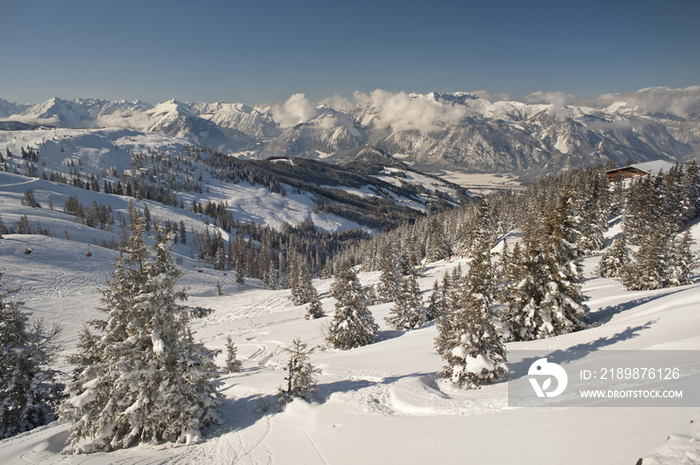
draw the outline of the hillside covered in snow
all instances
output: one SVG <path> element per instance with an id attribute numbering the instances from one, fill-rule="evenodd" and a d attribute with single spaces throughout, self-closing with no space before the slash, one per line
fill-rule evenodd
<path id="1" fill-rule="evenodd" d="M 696 240 L 690 251 L 700 253 L 698 165 L 680 166 L 625 187 L 621 182 L 609 186 L 603 169 L 573 172 L 570 176 L 543 179 L 521 194 L 506 192 L 489 197 L 490 213 L 473 203 L 414 219 L 382 234 L 352 236 L 359 225 L 320 209 L 308 194 L 291 184 L 315 176 L 316 161 L 280 158 L 245 166 L 255 175 L 268 171 L 279 184 L 228 182 L 218 179 L 217 156 L 168 137 L 115 131 L 114 143 L 89 151 L 79 139 L 93 137 L 96 130 L 48 130 L 42 139 L 25 139 L 40 132 L 13 131 L 12 156 L 2 161 L 16 169 L 29 170 L 35 150 L 40 151 L 35 168 L 47 171 L 50 164 L 63 166 L 52 177 L 66 176 L 71 182 L 0 172 L 0 216 L 8 232 L 0 240 L 0 265 L 7 288 L 21 288 L 15 297 L 34 320 L 41 318 L 62 325 L 60 357 L 54 367 L 70 377 L 73 366 L 64 357 L 75 352 L 86 324 L 104 314 L 97 311 L 129 227 L 131 203 L 141 214 L 172 228 L 179 238 L 170 250 L 183 274 L 176 287 L 187 291 L 187 307 L 209 309 L 190 321 L 196 339 L 221 352 L 215 359 L 221 370 L 222 424 L 203 430 L 203 441 L 188 445 L 152 442 L 117 451 L 74 456 L 59 455 L 67 445 L 69 424 L 58 421 L 0 441 L 2 463 L 214 463 L 428 463 L 618 464 L 693 463 L 698 456 L 697 407 L 612 407 L 602 399 L 587 406 L 513 407 L 506 380 L 482 384 L 479 389 L 460 389 L 443 376 L 445 361 L 434 344 L 444 324 L 425 320 L 410 331 L 397 329 L 387 320 L 397 304 L 374 298 L 367 307 L 380 328 L 370 344 L 348 350 L 333 349 L 324 337 L 337 309 L 332 287 L 340 262 L 354 262 L 362 286 L 381 292 L 385 252 L 403 273 L 416 273 L 420 299 L 427 305 L 439 284 L 471 270 L 484 223 L 489 225 L 495 264 L 518 244 L 534 253 L 531 261 L 555 252 L 538 246 L 537 233 L 561 204 L 571 211 L 571 230 L 577 230 L 582 279 L 579 285 L 589 311 L 581 330 L 545 332 L 530 338 L 506 336 L 506 305 L 492 307 L 504 324 L 500 328 L 507 352 L 526 350 L 563 354 L 586 350 L 588 357 L 568 359 L 567 367 L 577 372 L 593 359 L 605 366 L 616 362 L 610 351 L 698 351 L 700 346 L 698 305 L 700 290 L 696 268 L 676 283 L 626 280 L 648 272 L 642 269 L 646 255 L 679 261 L 659 240 L 667 237 L 677 245 L 683 231 Z M 355 161 L 359 165 L 341 188 L 333 173 L 317 189 L 334 189 L 359 198 L 378 194 L 360 185 L 367 173 L 395 188 L 410 180 L 422 186 L 440 181 L 411 170 L 375 151 L 364 151 Z M 309 356 L 317 379 L 315 392 L 278 408 L 278 391 L 286 382 L 290 345 L 296 336 L 315 349 Z M 190 181 L 201 187 L 175 191 L 177 202 L 135 196 L 139 190 L 152 185 L 131 182 L 131 195 L 114 193 L 118 181 L 133 179 L 114 176 L 113 164 L 118 171 L 143 170 L 144 179 L 178 174 L 172 183 Z M 299 263 L 310 265 L 325 317 L 306 320 L 307 305 L 295 305 L 292 291 L 284 284 L 300 267 Z M 625 236 L 629 240 L 628 277 L 600 277 L 599 264 Z M 227 338 L 237 345 L 242 372 L 224 373 Z M 683 364 L 682 384 L 696 387 L 700 369 L 697 362 Z M 223 252 L 206 252 L 209 232 L 221 243 Z M 329 237 L 339 239 L 332 247 L 313 249 Z M 115 153 L 127 147 L 133 158 L 127 163 Z M 83 217 L 65 206 L 76 202 L 84 207 Z M 95 175 L 105 172 L 97 189 L 88 189 Z M 273 271 L 271 281 L 266 268 L 250 266 L 266 262 Z M 307 163 L 304 169 L 291 176 L 289 169 Z M 206 208 L 181 208 L 180 203 Z"/>
<path id="2" fill-rule="evenodd" d="M 224 423 L 207 431 L 203 443 L 187 446 L 148 444 L 118 452 L 75 456 L 59 456 L 68 435 L 68 424 L 57 422 L 0 442 L 0 457 L 4 464 L 85 463 L 255 463 L 457 463 L 588 464 L 592 463 L 633 464 L 642 456 L 645 463 L 690 463 L 697 454 L 697 422 L 690 424 L 698 408 L 628 408 L 620 407 L 508 408 L 507 383 L 484 386 L 479 390 L 461 391 L 440 379 L 441 358 L 432 349 L 437 330 L 432 324 L 407 332 L 392 330 L 382 323 L 392 304 L 377 305 L 370 308 L 382 328 L 375 344 L 348 351 L 317 349 L 309 360 L 317 368 L 318 389 L 308 402 L 297 398 L 282 412 L 275 411 L 277 387 L 284 383 L 287 355 L 284 350 L 296 335 L 313 346 L 324 346 L 322 332 L 330 317 L 311 321 L 304 319 L 305 307 L 292 305 L 289 290 L 265 290 L 252 281 L 241 288 L 222 272 L 209 269 L 200 274 L 195 263 L 184 257 L 184 276 L 177 285 L 189 287 L 188 305 L 212 308 L 215 312 L 192 323 L 197 337 L 210 348 L 223 349 L 228 335 L 236 342 L 243 365 L 242 373 L 223 375 Z M 699 349 L 697 304 L 700 299 L 700 284 L 653 291 L 626 291 L 617 281 L 592 276 L 598 256 L 585 261 L 587 280 L 583 289 L 588 298 L 593 323 L 590 329 L 550 339 L 508 344 L 508 349 L 559 350 L 582 348 L 622 350 Z M 0 267 L 6 271 L 5 280 L 12 286 L 23 287 L 18 296 L 33 315 L 62 323 L 64 354 L 74 351 L 82 324 L 96 316 L 104 280 L 119 252 L 95 247 L 90 258 L 73 241 L 39 236 L 6 235 L 0 242 Z M 424 296 L 433 282 L 465 261 L 431 263 L 419 283 Z M 334 303 L 328 292 L 332 280 L 314 280 L 327 314 L 332 315 Z M 363 273 L 360 280 L 365 284 L 377 283 L 378 273 Z M 220 281 L 225 295 L 215 296 L 215 281 Z M 23 254 L 27 243 L 34 249 L 30 255 Z M 697 226 L 692 229 L 694 237 L 700 236 Z M 223 354 L 216 360 L 223 366 Z"/>

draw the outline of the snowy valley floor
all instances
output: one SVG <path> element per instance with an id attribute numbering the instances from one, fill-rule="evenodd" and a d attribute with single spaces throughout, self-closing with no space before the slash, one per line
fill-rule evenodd
<path id="1" fill-rule="evenodd" d="M 0 442 L 0 463 L 5 464 L 210 464 L 424 464 L 635 464 L 641 456 L 648 463 L 698 463 L 698 428 L 690 424 L 699 408 L 508 408 L 506 383 L 486 386 L 476 391 L 460 391 L 443 382 L 437 374 L 443 364 L 432 348 L 437 329 L 431 325 L 406 333 L 382 329 L 378 343 L 345 352 L 317 348 L 310 361 L 318 370 L 318 389 L 312 402 L 294 400 L 283 413 L 276 412 L 276 390 L 284 381 L 287 356 L 284 350 L 297 335 L 311 346 L 323 345 L 322 328 L 330 319 L 304 320 L 305 307 L 292 306 L 289 291 L 260 290 L 251 281 L 240 291 L 229 274 L 206 269 L 201 273 L 186 259 L 181 285 L 190 286 L 188 305 L 214 308 L 213 314 L 192 323 L 196 336 L 212 348 L 223 349 L 228 334 L 234 339 L 245 370 L 241 373 L 222 376 L 222 391 L 227 400 L 222 412 L 225 423 L 206 432 L 205 441 L 191 446 L 145 445 L 124 451 L 78 456 L 59 455 L 68 434 L 68 426 L 58 422 Z M 624 350 L 659 349 L 700 349 L 700 284 L 655 291 L 629 292 L 613 279 L 590 278 L 584 286 L 594 323 L 590 329 L 552 339 L 508 344 L 509 350 L 582 348 Z M 23 286 L 18 296 L 33 315 L 62 323 L 66 353 L 74 350 L 82 323 L 99 316 L 99 292 L 118 252 L 95 247 L 89 259 L 69 241 L 32 235 L 33 254 L 23 255 L 27 236 L 8 235 L 0 241 L 0 266 L 10 287 Z M 428 267 L 426 276 L 418 283 L 428 293 L 434 281 L 458 264 L 439 262 Z M 332 315 L 334 300 L 328 296 L 331 280 L 315 281 L 326 312 Z M 371 307 L 381 326 L 392 304 Z M 377 282 L 378 273 L 360 274 L 363 283 Z M 215 297 L 216 279 L 220 280 L 226 296 Z M 585 261 L 589 278 L 598 257 Z M 700 240 L 700 227 L 694 227 L 694 237 Z M 223 367 L 224 353 L 217 361 Z"/>

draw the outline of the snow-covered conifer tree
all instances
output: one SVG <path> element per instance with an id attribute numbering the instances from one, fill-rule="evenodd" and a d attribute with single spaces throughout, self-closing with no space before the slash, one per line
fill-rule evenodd
<path id="1" fill-rule="evenodd" d="M 510 256 L 510 261 L 502 278 L 504 282 L 499 294 L 501 300 L 508 306 L 501 318 L 508 331 L 510 339 L 517 341 L 524 341 L 538 338 L 538 314 L 539 304 L 542 300 L 544 295 L 544 283 L 546 278 L 544 274 L 544 261 L 536 241 L 530 241 L 522 252 L 519 244 L 517 241 Z"/>
<path id="2" fill-rule="evenodd" d="M 295 305 L 301 305 L 310 302 L 315 289 L 313 287 L 312 281 L 306 264 L 302 263 L 298 268 L 293 275 L 293 279 L 291 284 L 292 300 Z"/>
<path id="3" fill-rule="evenodd" d="M 580 292 L 583 281 L 581 259 L 582 253 L 577 247 L 577 232 L 573 224 L 570 209 L 569 195 L 565 192 L 547 207 L 542 225 L 528 232 L 523 253 L 514 248 L 511 260 L 510 283 L 501 295 L 508 307 L 502 318 L 512 340 L 528 340 L 566 333 L 584 328 L 588 310 L 584 303 L 587 298 Z"/>
<path id="4" fill-rule="evenodd" d="M 337 273 L 331 288 L 332 295 L 336 298 L 335 313 L 326 335 L 326 340 L 331 347 L 345 350 L 366 345 L 372 343 L 379 328 L 367 306 L 367 302 L 365 290 L 361 286 L 355 272 L 347 261 Z"/>
<path id="5" fill-rule="evenodd" d="M 577 246 L 585 255 L 589 255 L 604 248 L 604 238 L 603 234 L 606 229 L 610 210 L 610 194 L 608 188 L 608 182 L 605 178 L 605 174 L 594 171 L 582 172 L 578 182 L 578 187 L 572 195 L 574 199 L 572 209 L 572 220 L 573 226 L 578 232 L 578 242 Z"/>
<path id="6" fill-rule="evenodd" d="M 481 241 L 475 243 L 470 255 L 470 266 L 463 289 L 458 295 L 455 304 L 448 313 L 440 318 L 437 325 L 439 333 L 435 343 L 436 347 L 441 349 L 441 355 L 446 364 L 443 368 L 443 375 L 461 388 L 477 388 L 484 383 L 505 378 L 507 371 L 506 364 L 507 354 L 493 317 L 493 299 L 495 291 L 491 258 L 492 241 Z"/>
<path id="7" fill-rule="evenodd" d="M 659 218 L 661 213 L 661 201 L 656 188 L 656 178 L 652 180 L 652 176 L 644 176 L 632 182 L 627 194 L 627 203 L 623 218 L 623 230 L 629 243 L 635 245 L 639 245 L 644 239 L 650 237 L 654 233 L 655 227 L 659 222 Z"/>
<path id="8" fill-rule="evenodd" d="M 276 289 L 276 285 L 274 265 L 272 261 L 270 261 L 268 268 L 263 277 L 263 282 L 272 290 Z"/>
<path id="9" fill-rule="evenodd" d="M 685 285 L 691 283 L 690 278 L 691 274 L 700 265 L 698 254 L 694 253 L 691 249 L 695 242 L 688 230 L 683 235 L 676 239 L 673 270 L 673 285 Z"/>
<path id="10" fill-rule="evenodd" d="M 40 204 L 36 201 L 34 194 L 32 189 L 28 189 L 24 194 L 21 203 L 23 204 L 21 205 L 29 206 L 33 208 L 41 208 Z"/>
<path id="11" fill-rule="evenodd" d="M 151 216 L 147 204 L 146 205 L 144 201 L 144 205 L 143 214 L 146 222 L 145 225 L 145 229 L 146 231 L 150 231 L 151 227 Z"/>
<path id="12" fill-rule="evenodd" d="M 22 215 L 17 223 L 15 230 L 16 234 L 29 234 L 31 233 L 31 229 L 29 223 L 28 218 L 26 215 Z"/>
<path id="13" fill-rule="evenodd" d="M 415 275 L 412 271 L 404 279 L 398 294 L 395 300 L 395 304 L 386 320 L 389 325 L 398 330 L 411 330 L 423 324 L 425 319 L 423 303 Z"/>
<path id="14" fill-rule="evenodd" d="M 217 249 L 215 257 L 215 264 L 214 266 L 216 270 L 225 270 L 226 264 L 226 260 L 225 251 L 224 247 L 221 247 Z"/>
<path id="15" fill-rule="evenodd" d="M 451 248 L 449 243 L 445 237 L 443 226 L 437 219 L 434 219 L 431 224 L 427 247 L 426 248 L 426 257 L 429 262 L 433 262 L 444 259 L 450 255 L 451 255 Z"/>
<path id="16" fill-rule="evenodd" d="M 227 335 L 226 346 L 227 353 L 226 364 L 224 370 L 227 373 L 237 373 L 242 371 L 242 362 L 237 359 L 237 348 L 231 337 Z"/>
<path id="17" fill-rule="evenodd" d="M 625 268 L 630 261 L 630 254 L 624 232 L 619 238 L 615 239 L 610 247 L 603 253 L 599 262 L 595 270 L 596 274 L 601 277 L 621 277 Z"/>
<path id="18" fill-rule="evenodd" d="M 426 307 L 425 314 L 425 320 L 430 321 L 434 320 L 439 317 L 442 313 L 442 305 L 441 294 L 438 280 L 435 280 L 433 286 L 432 292 L 429 298 L 428 303 Z"/>
<path id="19" fill-rule="evenodd" d="M 640 238 L 640 247 L 632 256 L 632 260 L 625 269 L 621 277 L 622 284 L 629 290 L 647 290 L 664 288 L 673 285 L 674 273 L 674 236 L 672 232 L 675 226 L 664 224 L 658 224 L 653 234 L 646 238 Z"/>
<path id="20" fill-rule="evenodd" d="M 55 325 L 48 328 L 42 319 L 29 325 L 27 313 L 20 310 L 19 306 L 24 302 L 6 301 L 7 297 L 20 289 L 4 289 L 4 283 L 0 281 L 0 440 L 48 423 L 54 420 L 54 412 L 63 397 L 64 385 L 57 380 L 59 373 L 50 368 L 60 347 L 56 341 L 61 329 Z M 4 273 L 0 273 L 1 280 Z"/>
<path id="21" fill-rule="evenodd" d="M 184 223 L 185 222 L 181 220 L 179 224 L 179 235 L 180 243 L 182 244 L 186 244 L 187 242 L 187 235 Z"/>
<path id="22" fill-rule="evenodd" d="M 290 355 L 287 367 L 288 376 L 284 379 L 287 381 L 287 390 L 282 392 L 289 398 L 298 397 L 304 397 L 310 392 L 314 390 L 316 383 L 313 366 L 308 362 L 309 356 L 313 351 L 313 349 L 307 350 L 307 343 L 301 341 L 300 337 L 295 337 L 292 342 L 292 347 L 286 350 Z"/>
<path id="23" fill-rule="evenodd" d="M 313 292 L 306 315 L 306 319 L 316 319 L 325 316 L 322 305 L 319 299 L 318 294 L 315 288 L 313 288 Z"/>
<path id="24" fill-rule="evenodd" d="M 394 301 L 398 293 L 401 281 L 401 274 L 399 267 L 398 260 L 393 251 L 393 247 L 390 243 L 382 249 L 379 266 L 381 272 L 380 281 L 377 287 L 377 291 L 378 297 L 381 302 L 390 302 Z"/>
<path id="25" fill-rule="evenodd" d="M 538 310 L 541 321 L 538 327 L 538 338 L 566 333 L 587 327 L 584 321 L 588 314 L 588 307 L 583 303 L 588 299 L 580 292 L 583 281 L 582 252 L 577 246 L 578 233 L 573 223 L 571 208 L 571 198 L 566 190 L 549 207 L 545 212 L 541 237 L 543 244 L 542 253 L 545 265 L 546 282 L 544 284 L 544 295 Z"/>
<path id="26" fill-rule="evenodd" d="M 71 423 L 69 444 L 66 453 L 85 453 L 123 448 L 139 443 L 152 441 L 195 442 L 199 439 L 201 430 L 219 421 L 217 410 L 222 398 L 217 391 L 217 368 L 213 360 L 215 352 L 196 342 L 188 326 L 189 316 L 187 309 L 176 302 L 186 299 L 185 290 L 175 291 L 174 286 L 183 272 L 174 265 L 169 249 L 173 235 L 159 232 L 155 246 L 148 247 L 144 238 L 145 220 L 133 214 L 132 235 L 126 248 L 126 257 L 117 257 L 112 279 L 107 280 L 108 287 L 102 291 L 102 311 L 108 317 L 88 323 L 100 334 L 81 338 L 74 360 L 79 361 L 76 378 L 69 386 L 70 397 L 61 407 L 61 418 Z"/>
<path id="27" fill-rule="evenodd" d="M 235 282 L 241 286 L 245 285 L 245 271 L 244 262 L 243 258 L 239 257 L 240 258 L 236 261 L 235 274 Z"/>

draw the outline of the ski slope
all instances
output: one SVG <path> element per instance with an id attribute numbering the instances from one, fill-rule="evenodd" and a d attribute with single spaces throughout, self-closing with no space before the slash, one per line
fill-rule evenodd
<path id="1" fill-rule="evenodd" d="M 191 322 L 197 337 L 213 348 L 224 349 L 227 335 L 234 339 L 244 368 L 241 373 L 223 375 L 224 423 L 205 432 L 205 441 L 195 445 L 149 444 L 121 451 L 80 456 L 60 456 L 68 435 L 68 425 L 57 422 L 0 442 L 0 462 L 5 465 L 44 464 L 187 464 L 191 463 L 366 464 L 472 463 L 477 464 L 634 464 L 642 456 L 645 463 L 698 463 L 699 422 L 691 423 L 698 408 L 612 408 L 606 407 L 508 408 L 506 383 L 492 384 L 475 391 L 461 391 L 444 382 L 437 373 L 443 364 L 432 348 L 437 329 L 432 324 L 406 333 L 385 328 L 384 320 L 393 304 L 370 307 L 382 329 L 375 344 L 347 351 L 323 349 L 322 331 L 330 316 L 312 321 L 304 320 L 305 308 L 292 305 L 289 290 L 266 291 L 252 279 L 242 288 L 221 271 L 196 269 L 196 263 L 184 257 L 181 285 L 190 287 L 188 305 L 213 308 L 213 314 Z M 584 263 L 588 280 L 584 286 L 594 323 L 590 329 L 549 339 L 507 344 L 508 349 L 563 350 L 573 348 L 635 350 L 662 349 L 700 350 L 700 283 L 655 291 L 628 292 L 615 280 L 591 277 L 598 258 L 593 256 Z M 76 242 L 41 236 L 7 235 L 0 242 L 0 266 L 9 287 L 22 286 L 17 297 L 34 316 L 61 323 L 66 354 L 76 349 L 77 333 L 86 321 L 99 317 L 100 291 L 119 252 L 93 246 L 90 258 Z M 317 348 L 309 360 L 318 370 L 318 388 L 310 403 L 296 398 L 283 412 L 276 412 L 276 389 L 284 383 L 287 348 L 295 335 Z M 430 264 L 419 282 L 426 298 L 433 282 L 460 262 Z M 335 302 L 329 295 L 331 280 L 315 280 L 326 314 L 332 314 Z M 360 273 L 363 284 L 377 282 L 379 274 Z M 215 281 L 220 280 L 225 296 L 215 296 Z M 693 227 L 694 238 L 700 239 L 700 226 Z M 28 241 L 34 252 L 23 254 Z M 216 361 L 223 367 L 225 353 Z M 71 368 L 61 359 L 62 370 Z"/>

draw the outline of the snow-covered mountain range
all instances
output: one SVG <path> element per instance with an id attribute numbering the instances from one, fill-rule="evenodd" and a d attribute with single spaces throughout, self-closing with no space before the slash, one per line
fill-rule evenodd
<path id="1" fill-rule="evenodd" d="M 375 91 L 368 95 L 357 93 L 353 103 L 338 96 L 313 104 L 301 93 L 278 105 L 254 107 L 239 103 L 185 103 L 172 100 L 155 105 L 138 102 L 87 99 L 65 100 L 53 98 L 36 105 L 22 105 L 0 99 L 0 121 L 7 122 L 75 128 L 120 127 L 181 137 L 225 153 L 232 153 L 251 158 L 290 156 L 318 159 L 348 160 L 368 145 L 422 169 L 456 169 L 477 172 L 517 172 L 532 176 L 564 171 L 573 167 L 594 165 L 609 160 L 622 164 L 631 159 L 638 162 L 659 159 L 683 161 L 700 155 L 700 86 L 683 89 L 652 88 L 625 94 L 605 95 L 589 102 L 573 101 L 570 96 L 544 95 L 530 103 L 490 100 L 469 92 L 414 94 Z"/>

